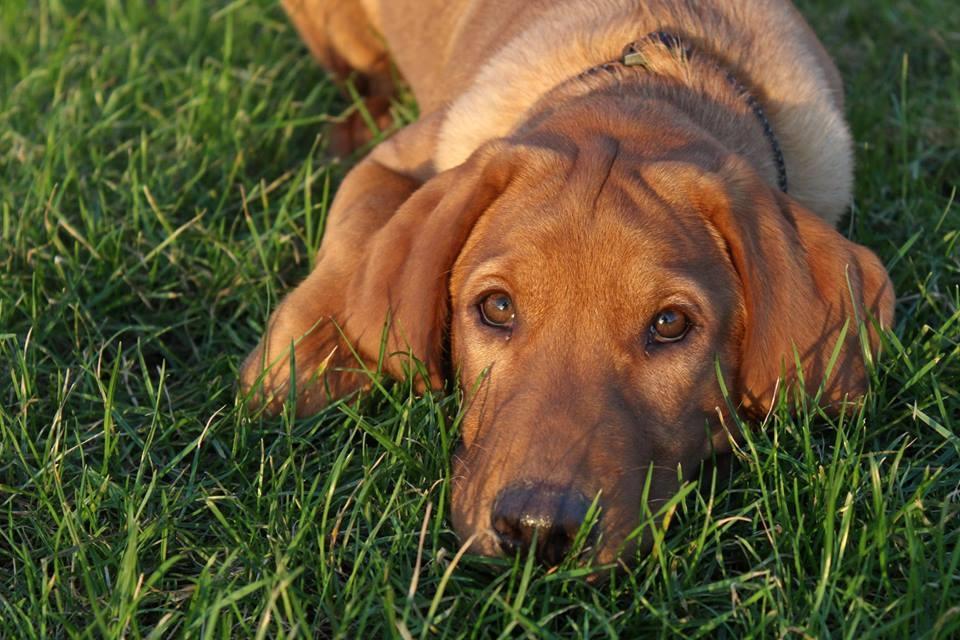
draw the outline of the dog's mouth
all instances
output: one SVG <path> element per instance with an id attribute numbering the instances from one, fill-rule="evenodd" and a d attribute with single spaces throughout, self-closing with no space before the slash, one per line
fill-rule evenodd
<path id="1" fill-rule="evenodd" d="M 663 510 L 683 484 L 675 465 L 638 464 L 624 472 L 623 465 L 571 467 L 552 457 L 541 454 L 535 466 L 531 457 L 526 457 L 526 469 L 514 469 L 509 456 L 488 457 L 476 454 L 490 449 L 484 445 L 462 450 L 455 458 L 450 511 L 454 530 L 471 553 L 491 557 L 532 558 L 547 568 L 583 569 L 593 567 L 601 570 L 611 565 L 632 564 L 631 559 L 652 547 L 655 529 L 664 523 Z"/>
<path id="2" fill-rule="evenodd" d="M 493 498 L 471 503 L 463 488 L 454 490 L 452 514 L 454 527 L 461 540 L 470 544 L 469 552 L 494 557 L 532 557 L 541 565 L 548 568 L 563 566 L 569 567 L 600 566 L 618 561 L 625 551 L 635 547 L 635 541 L 629 539 L 630 527 L 619 526 L 626 522 L 616 508 L 607 505 L 600 491 L 590 498 L 588 493 L 573 487 L 521 479 L 494 493 Z"/>

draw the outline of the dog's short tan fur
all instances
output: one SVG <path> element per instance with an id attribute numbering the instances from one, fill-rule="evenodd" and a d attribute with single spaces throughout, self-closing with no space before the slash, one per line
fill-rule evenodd
<path id="1" fill-rule="evenodd" d="M 795 360 L 800 358 L 808 391 L 818 389 L 837 341 L 840 357 L 824 385 L 825 405 L 863 394 L 867 381 L 856 321 L 892 322 L 893 291 L 885 271 L 873 253 L 844 239 L 832 226 L 849 203 L 852 180 L 851 139 L 843 119 L 840 77 L 795 7 L 785 1 L 727 0 L 712 2 L 597 0 L 285 0 L 284 6 L 316 57 L 341 79 L 354 70 L 371 98 L 382 99 L 392 88 L 387 52 L 417 97 L 423 117 L 374 149 L 345 179 L 336 197 L 315 271 L 283 301 L 242 373 L 243 385 L 275 411 L 290 385 L 290 349 L 295 349 L 298 413 L 309 413 L 367 384 L 348 343 L 367 366 L 376 366 L 388 317 L 386 372 L 409 376 L 409 354 L 426 365 L 427 385 L 439 387 L 448 375 L 458 374 L 466 391 L 463 445 L 457 459 L 452 514 L 461 536 L 478 535 L 475 551 L 498 553 L 490 515 L 507 488 L 545 486 L 601 498 L 600 559 L 611 559 L 631 546 L 623 541 L 638 521 L 643 481 L 652 469 L 651 504 L 664 499 L 706 456 L 729 447 L 719 419 L 725 405 L 715 373 L 717 365 L 744 414 L 767 411 L 777 388 L 796 386 Z M 729 72 L 762 104 L 783 151 L 790 195 L 778 191 L 776 162 L 759 120 L 729 82 Z M 651 319 L 664 308 L 682 309 L 692 319 L 689 334 L 678 344 L 653 344 L 646 339 Z M 479 321 L 478 304 L 490 290 L 510 293 L 517 312 L 511 332 L 494 329 Z M 644 64 L 583 73 L 618 57 L 625 44 L 639 39 Z M 681 38 L 685 53 L 643 35 L 660 30 Z M 871 326 L 866 339 L 875 352 L 879 336 Z"/>
<path id="2" fill-rule="evenodd" d="M 808 26 L 790 3 L 734 0 L 712 3 L 691 3 L 666 0 L 527 0 L 463 0 L 448 2 L 421 2 L 417 0 L 285 0 L 284 4 L 308 42 L 353 43 L 342 49 L 354 67 L 365 72 L 378 71 L 383 59 L 382 49 L 373 54 L 367 42 L 381 34 L 418 98 L 423 113 L 446 112 L 432 157 L 435 172 L 458 166 L 484 141 L 508 135 L 543 94 L 588 67 L 616 58 L 625 44 L 655 30 L 675 31 L 715 55 L 761 99 L 781 141 L 789 174 L 795 184 L 791 195 L 834 223 L 850 202 L 852 182 L 851 138 L 844 120 L 840 76 Z M 347 14 L 354 21 L 350 30 L 327 16 Z M 355 19 L 360 8 L 370 17 L 368 23 Z"/>

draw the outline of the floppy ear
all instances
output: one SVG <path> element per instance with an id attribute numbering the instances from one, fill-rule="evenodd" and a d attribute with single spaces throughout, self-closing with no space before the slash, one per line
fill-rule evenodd
<path id="1" fill-rule="evenodd" d="M 266 404 L 268 411 L 277 412 L 290 389 L 292 372 L 297 389 L 297 414 L 311 414 L 332 401 L 370 383 L 360 364 L 375 370 L 386 335 L 384 368 L 391 376 L 402 377 L 409 371 L 408 354 L 426 364 L 430 386 L 442 386 L 443 345 L 448 312 L 448 273 L 479 216 L 504 189 L 512 172 L 511 153 L 504 153 L 503 143 L 493 142 L 484 146 L 462 165 L 439 174 L 422 185 L 367 160 L 349 174 L 337 194 L 316 266 L 307 279 L 285 298 L 271 317 L 265 337 L 243 365 L 240 382 L 245 391 L 253 391 L 253 404 Z M 261 393 L 254 389 L 262 381 Z"/>
<path id="2" fill-rule="evenodd" d="M 721 185 L 701 193 L 712 193 L 699 207 L 723 238 L 742 283 L 746 316 L 738 383 L 742 406 L 749 414 L 768 411 L 779 380 L 789 386 L 797 383 L 796 361 L 798 353 L 806 390 L 812 396 L 824 382 L 821 402 L 826 405 L 862 396 L 868 384 L 860 332 L 862 322 L 871 354 L 879 351 L 879 336 L 873 322 L 887 329 L 893 322 L 894 291 L 882 262 L 869 250 L 846 239 L 830 225 L 786 195 L 772 190 L 738 159 L 731 159 L 720 172 Z M 828 365 L 839 341 L 839 355 L 825 381 Z"/>

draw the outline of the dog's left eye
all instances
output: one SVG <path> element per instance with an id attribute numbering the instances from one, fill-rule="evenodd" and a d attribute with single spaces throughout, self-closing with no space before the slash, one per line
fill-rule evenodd
<path id="1" fill-rule="evenodd" d="M 480 314 L 483 322 L 490 326 L 498 328 L 511 328 L 515 317 L 515 312 L 512 300 L 509 295 L 503 292 L 494 292 L 484 297 L 479 306 Z"/>
<path id="2" fill-rule="evenodd" d="M 649 336 L 650 340 L 658 343 L 672 343 L 677 342 L 683 339 L 687 333 L 690 327 L 690 322 L 687 316 L 682 311 L 672 308 L 668 308 L 659 312 L 654 319 L 649 329 Z"/>

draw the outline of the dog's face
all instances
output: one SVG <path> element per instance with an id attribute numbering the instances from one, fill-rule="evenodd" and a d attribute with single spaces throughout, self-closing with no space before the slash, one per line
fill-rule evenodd
<path id="1" fill-rule="evenodd" d="M 738 369 L 744 319 L 741 285 L 722 240 L 676 190 L 685 188 L 676 165 L 635 163 L 608 140 L 566 156 L 530 149 L 524 171 L 479 219 L 453 268 L 450 287 L 452 359 L 459 372 L 466 402 L 461 448 L 454 465 L 453 520 L 462 538 L 477 534 L 475 549 L 488 554 L 525 546 L 538 526 L 538 551 L 549 563 L 558 560 L 576 533 L 585 511 L 598 493 L 600 559 L 611 560 L 640 521 L 645 481 L 650 477 L 649 505 L 653 512 L 710 453 L 718 432 L 717 408 L 723 406 L 715 365 L 728 372 Z"/>
<path id="2" fill-rule="evenodd" d="M 734 404 L 750 414 L 767 410 L 779 384 L 795 384 L 794 363 L 801 362 L 807 391 L 815 392 L 825 377 L 821 399 L 825 404 L 865 392 L 866 376 L 856 321 L 870 314 L 888 325 L 892 318 L 893 289 L 878 259 L 763 182 L 742 159 L 676 143 L 673 149 L 656 140 L 628 146 L 615 137 L 566 131 L 488 145 L 462 166 L 436 176 L 387 216 L 381 199 L 368 211 L 359 205 L 331 222 L 316 271 L 277 310 L 266 338 L 244 367 L 243 382 L 252 387 L 264 362 L 281 356 L 264 381 L 266 388 L 282 398 L 291 366 L 282 354 L 296 341 L 298 412 L 308 413 L 361 384 L 345 336 L 363 359 L 376 364 L 388 316 L 386 370 L 397 377 L 409 371 L 406 353 L 426 363 L 430 385 L 442 385 L 443 362 L 460 377 L 465 405 L 462 446 L 454 462 L 453 520 L 457 532 L 487 555 L 526 547 L 536 535 L 541 559 L 554 564 L 570 546 L 594 498 L 601 513 L 591 544 L 605 562 L 644 540 L 627 540 L 646 513 L 654 513 L 711 452 L 729 447 L 719 416 L 727 405 L 716 374 L 723 376 Z M 879 336 L 871 328 L 866 339 L 875 352 Z M 827 364 L 839 344 L 835 365 L 827 377 Z M 670 131 L 664 139 L 683 140 Z"/>

